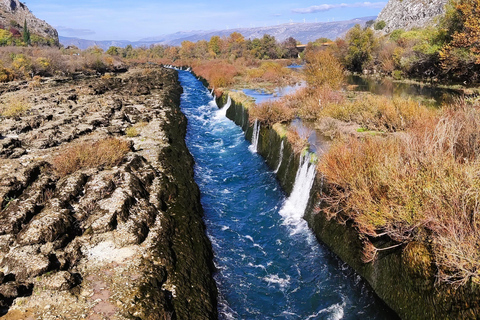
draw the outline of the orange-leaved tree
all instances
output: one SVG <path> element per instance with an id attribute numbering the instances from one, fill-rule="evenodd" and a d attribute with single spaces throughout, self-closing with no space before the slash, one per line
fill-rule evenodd
<path id="1" fill-rule="evenodd" d="M 455 20 L 455 30 L 449 30 L 454 33 L 451 36 L 451 41 L 445 45 L 440 54 L 442 62 L 442 66 L 445 71 L 454 73 L 458 76 L 472 76 L 466 74 L 473 68 L 478 69 L 480 62 L 480 0 L 453 0 L 451 4 L 453 8 L 450 13 L 450 19 Z"/>

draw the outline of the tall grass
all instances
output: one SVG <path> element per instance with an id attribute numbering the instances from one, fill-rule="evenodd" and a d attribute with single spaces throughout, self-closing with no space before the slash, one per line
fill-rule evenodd
<path id="1" fill-rule="evenodd" d="M 438 120 L 426 123 L 400 135 L 385 137 L 374 137 L 361 140 L 353 138 L 337 143 L 324 155 L 319 164 L 319 170 L 325 175 L 329 192 L 323 196 L 328 205 L 325 209 L 329 216 L 353 220 L 361 233 L 374 238 L 385 234 L 399 243 L 419 242 L 431 244 L 439 280 L 457 285 L 465 284 L 470 280 L 480 283 L 480 222 L 479 218 L 480 204 L 480 133 L 480 105 L 470 106 L 460 102 L 444 111 Z M 372 255 L 372 244 L 367 242 L 367 251 Z"/>

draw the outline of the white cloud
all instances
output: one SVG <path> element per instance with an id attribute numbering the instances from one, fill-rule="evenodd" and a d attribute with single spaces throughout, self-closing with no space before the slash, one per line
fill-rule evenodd
<path id="1" fill-rule="evenodd" d="M 361 7 L 368 8 L 377 8 L 382 9 L 386 4 L 386 2 L 359 2 L 361 3 L 345 4 L 347 3 L 333 4 L 324 4 L 312 6 L 305 8 L 299 8 L 291 10 L 293 13 L 306 14 L 310 13 L 323 12 L 338 8 L 357 8 Z"/>
<path id="2" fill-rule="evenodd" d="M 96 32 L 92 30 L 88 29 L 80 29 L 72 28 L 61 26 L 57 26 L 56 28 L 58 32 L 62 35 L 69 36 L 87 36 L 96 34 Z"/>

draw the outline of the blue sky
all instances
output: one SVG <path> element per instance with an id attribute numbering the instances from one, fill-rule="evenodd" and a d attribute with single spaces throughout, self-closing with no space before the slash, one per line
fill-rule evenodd
<path id="1" fill-rule="evenodd" d="M 121 0 L 117 1 L 110 0 L 100 1 L 86 0 L 76 1 L 54 0 L 30 0 L 25 3 L 35 15 L 56 27 L 60 35 L 96 40 L 129 40 L 133 41 L 148 37 L 152 37 L 181 31 L 204 30 L 214 30 L 241 27 L 256 27 L 273 25 L 292 22 L 320 22 L 344 20 L 368 16 L 376 16 L 386 4 L 386 0 L 382 1 L 361 2 L 353 0 L 346 0 L 342 2 L 326 1 L 309 1 L 305 0 L 289 1 L 277 0 L 203 1 L 199 0 L 165 1 L 140 0 L 132 1 Z"/>

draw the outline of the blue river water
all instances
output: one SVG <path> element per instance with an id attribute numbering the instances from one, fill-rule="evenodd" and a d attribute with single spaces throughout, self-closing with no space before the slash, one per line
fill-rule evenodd
<path id="1" fill-rule="evenodd" d="M 179 70 L 179 77 L 184 90 L 181 100 L 181 110 L 188 118 L 187 145 L 195 160 L 195 179 L 200 188 L 208 235 L 213 246 L 217 271 L 215 277 L 219 291 L 219 319 L 396 319 L 395 315 L 375 296 L 362 279 L 324 247 L 318 243 L 305 223 L 294 222 L 282 215 L 281 211 L 287 200 L 274 175 L 261 157 L 249 149 L 249 144 L 245 139 L 242 130 L 224 116 L 224 112 L 219 111 L 207 89 L 189 72 Z"/>

